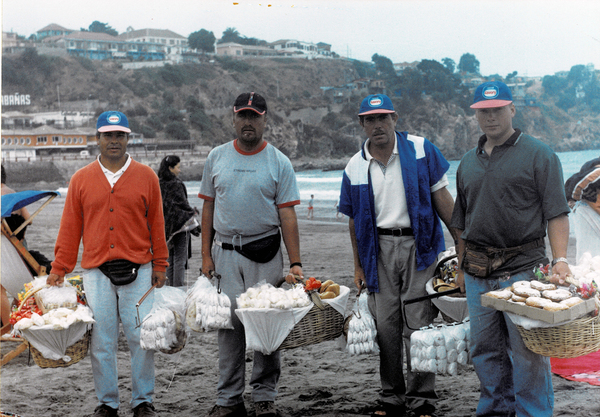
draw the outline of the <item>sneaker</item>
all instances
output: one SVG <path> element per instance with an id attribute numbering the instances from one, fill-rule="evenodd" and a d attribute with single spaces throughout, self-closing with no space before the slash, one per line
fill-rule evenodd
<path id="1" fill-rule="evenodd" d="M 225 406 L 215 405 L 211 410 L 208 415 L 208 417 L 247 417 L 247 413 L 243 402 L 232 406 Z"/>
<path id="2" fill-rule="evenodd" d="M 277 411 L 273 401 L 264 401 L 260 402 L 255 402 L 255 411 L 256 417 L 277 417 Z"/>
<path id="3" fill-rule="evenodd" d="M 104 404 L 101 405 L 95 408 L 94 413 L 92 417 L 118 417 L 118 409 L 115 409 L 108 406 Z"/>
<path id="4" fill-rule="evenodd" d="M 157 416 L 154 406 L 150 403 L 148 402 L 144 402 L 133 408 L 133 416 L 136 417 L 153 417 Z"/>

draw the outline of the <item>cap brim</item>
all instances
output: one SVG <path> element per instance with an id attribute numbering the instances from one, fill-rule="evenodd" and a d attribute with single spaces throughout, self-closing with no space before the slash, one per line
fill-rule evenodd
<path id="1" fill-rule="evenodd" d="M 244 110 L 251 110 L 255 112 L 260 115 L 264 115 L 266 112 L 266 110 L 262 111 L 262 112 L 255 108 L 248 106 L 243 106 L 245 107 L 240 107 L 238 108 L 234 107 L 234 113 L 237 113 Z"/>
<path id="2" fill-rule="evenodd" d="M 482 100 L 470 106 L 470 108 L 476 109 L 481 108 L 492 108 L 503 107 L 512 103 L 512 101 L 506 100 Z"/>
<path id="3" fill-rule="evenodd" d="M 129 133 L 131 133 L 131 129 L 121 126 L 114 126 L 108 125 L 106 126 L 100 127 L 98 130 L 98 132 L 104 132 L 119 131 Z"/>
<path id="4" fill-rule="evenodd" d="M 385 114 L 395 113 L 395 111 L 393 110 L 382 109 L 378 109 L 376 110 L 372 110 L 358 114 L 358 116 L 361 116 L 370 114 L 387 113 Z"/>

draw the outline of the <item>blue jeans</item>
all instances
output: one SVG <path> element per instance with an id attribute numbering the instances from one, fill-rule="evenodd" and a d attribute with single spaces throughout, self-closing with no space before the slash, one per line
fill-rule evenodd
<path id="1" fill-rule="evenodd" d="M 489 291 L 509 287 L 516 281 L 533 279 L 533 272 L 524 271 L 505 279 L 480 279 L 465 273 L 467 300 L 470 315 L 471 339 L 471 353 L 474 366 L 480 382 L 480 398 L 477 409 L 476 416 L 492 416 L 551 417 L 553 412 L 554 400 L 549 358 L 534 353 L 525 346 L 517 328 L 505 313 L 481 305 L 481 295 Z"/>
<path id="2" fill-rule="evenodd" d="M 186 232 L 175 234 L 171 241 L 173 246 L 169 248 L 169 256 L 168 261 L 169 265 L 166 271 L 166 275 L 169 280 L 168 284 L 175 287 L 180 287 L 185 285 L 185 272 L 188 259 L 188 246 L 190 233 Z"/>
<path id="3" fill-rule="evenodd" d="M 130 405 L 133 408 L 144 402 L 152 402 L 154 391 L 154 352 L 140 349 L 140 328 L 136 328 L 137 304 L 141 298 L 151 288 L 152 263 L 140 266 L 137 279 L 128 285 L 116 286 L 97 268 L 85 270 L 84 277 L 84 285 L 87 301 L 93 312 L 95 321 L 93 328 L 90 353 L 96 394 L 100 405 L 104 404 L 115 409 L 119 407 L 118 374 L 117 354 L 118 350 L 119 324 L 120 318 L 131 355 L 132 389 L 132 399 Z M 152 291 L 140 306 L 139 311 L 141 320 L 151 311 L 154 299 Z"/>

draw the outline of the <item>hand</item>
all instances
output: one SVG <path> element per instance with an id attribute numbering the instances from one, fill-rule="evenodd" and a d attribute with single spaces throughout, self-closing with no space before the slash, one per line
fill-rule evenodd
<path id="1" fill-rule="evenodd" d="M 56 274 L 49 274 L 46 279 L 46 283 L 51 286 L 56 286 L 60 285 L 64 283 L 64 277 L 59 276 Z"/>
<path id="2" fill-rule="evenodd" d="M 567 280 L 567 276 L 572 275 L 571 271 L 568 264 L 564 262 L 557 262 L 552 268 L 552 275 L 549 280 L 553 283 L 561 285 L 565 285 Z"/>
<path id="3" fill-rule="evenodd" d="M 354 282 L 358 290 L 361 291 L 367 287 L 366 284 L 366 280 L 363 269 L 361 268 L 356 268 L 355 271 L 355 275 Z"/>
<path id="4" fill-rule="evenodd" d="M 294 275 L 298 276 L 302 279 L 304 279 L 302 267 L 298 266 L 300 265 L 296 265 L 291 268 L 290 269 L 288 274 L 285 278 L 286 282 L 289 284 L 294 284 L 298 282 Z"/>
<path id="5" fill-rule="evenodd" d="M 458 269 L 455 280 L 456 284 L 460 287 L 461 293 L 463 293 L 463 295 L 466 291 L 465 284 L 464 270 L 460 269 Z"/>
<path id="6" fill-rule="evenodd" d="M 212 277 L 210 273 L 210 271 L 214 271 L 215 269 L 214 263 L 212 259 L 213 258 L 207 257 L 203 258 L 203 259 L 201 271 L 203 275 L 210 279 Z"/>
<path id="7" fill-rule="evenodd" d="M 160 288 L 164 286 L 167 279 L 166 277 L 166 273 L 161 271 L 157 271 L 153 270 L 152 273 L 152 285 L 157 284 L 157 288 Z"/>

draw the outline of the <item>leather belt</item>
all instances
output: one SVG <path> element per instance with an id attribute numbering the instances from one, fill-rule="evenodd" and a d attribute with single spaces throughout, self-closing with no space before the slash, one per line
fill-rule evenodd
<path id="1" fill-rule="evenodd" d="M 412 228 L 389 229 L 387 229 L 377 228 L 377 230 L 378 234 L 382 235 L 401 236 L 413 236 L 413 232 Z"/>
<path id="2" fill-rule="evenodd" d="M 227 250 L 234 250 L 234 245 L 228 243 L 215 240 L 216 245 L 222 247 L 222 249 Z"/>

